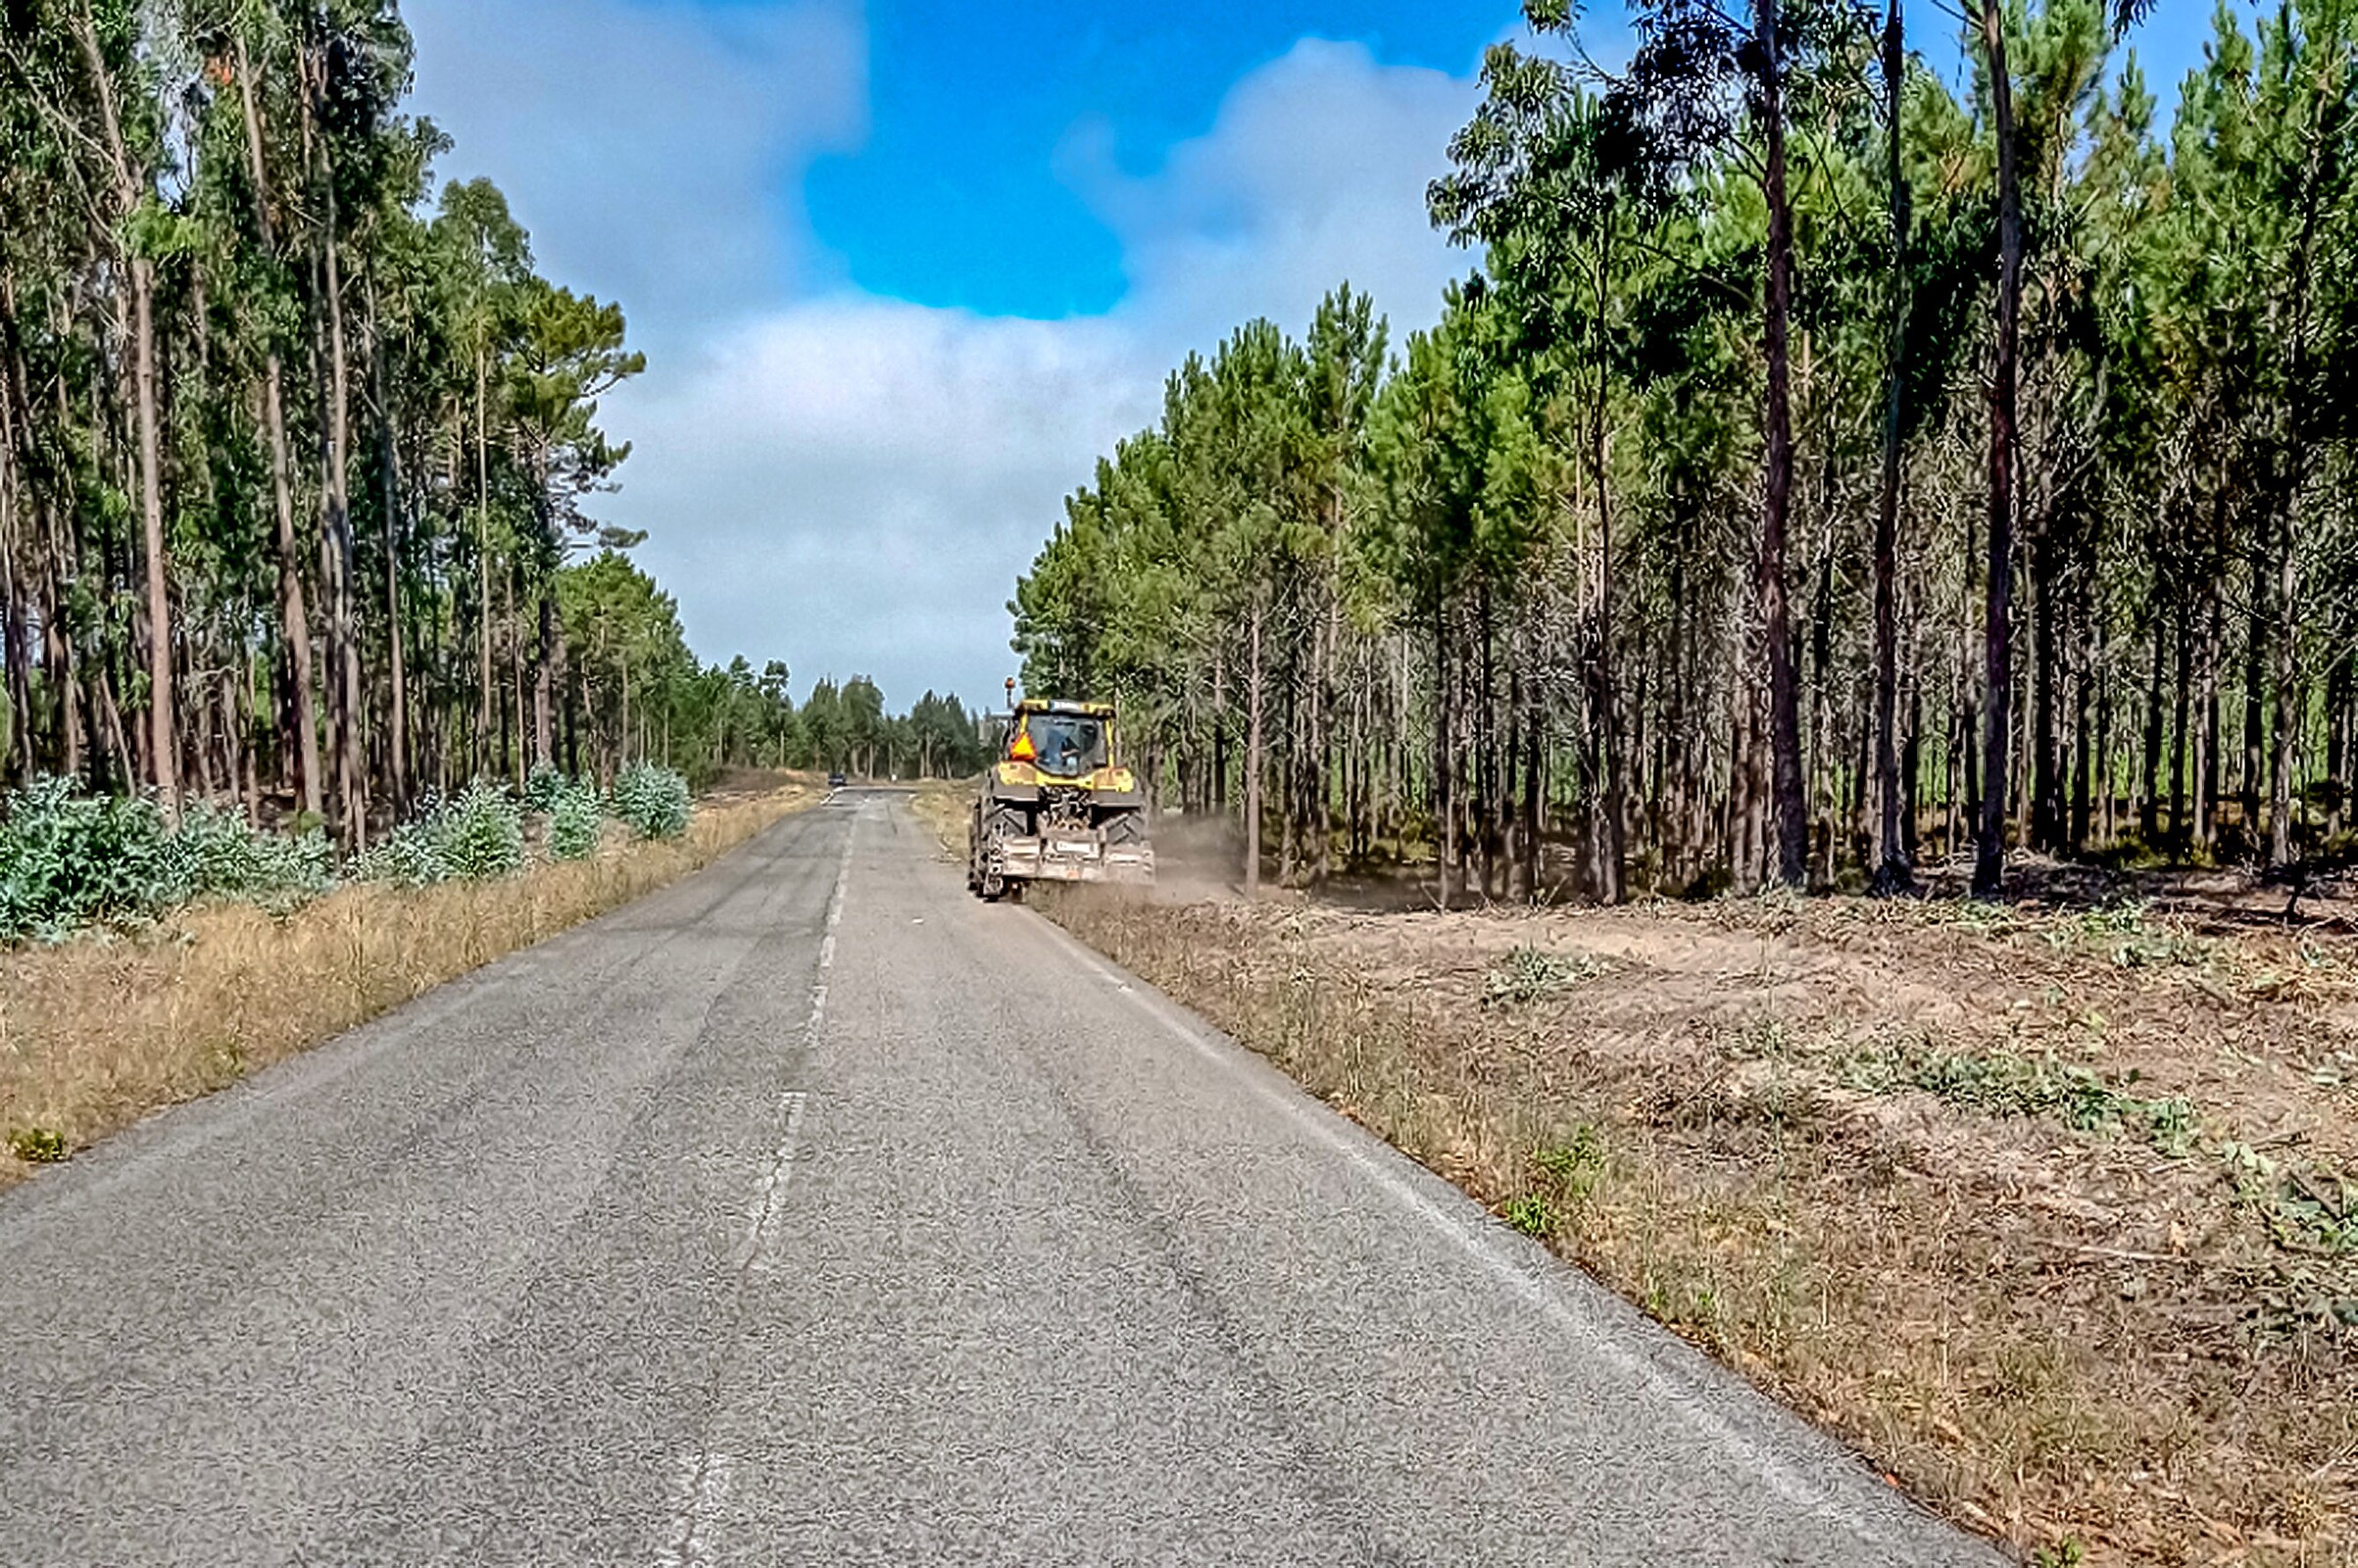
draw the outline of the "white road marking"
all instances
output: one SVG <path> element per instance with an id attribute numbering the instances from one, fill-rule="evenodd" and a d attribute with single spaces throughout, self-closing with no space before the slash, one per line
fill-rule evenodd
<path id="1" fill-rule="evenodd" d="M 1249 1050 L 1217 1038 L 1149 987 L 1134 987 L 1065 930 L 1043 917 L 1038 922 L 1088 971 L 1303 1132 L 1345 1158 L 1361 1174 L 1466 1254 L 1482 1271 L 1582 1344 L 1583 1350 L 1646 1390 L 1700 1437 L 1721 1448 L 1792 1504 L 1833 1520 L 1866 1543 L 1882 1543 L 1886 1535 L 1880 1523 L 1693 1399 L 1694 1387 L 1670 1377 L 1647 1356 L 1619 1342 L 1527 1266 L 1527 1261 L 1500 1250 L 1498 1227 L 1449 1212 L 1359 1140 L 1374 1137 L 1347 1124 L 1332 1125 L 1333 1112 L 1286 1079 L 1281 1087 L 1249 1070 L 1234 1053 Z M 1382 1145 L 1381 1156 L 1398 1154 Z"/>
<path id="2" fill-rule="evenodd" d="M 715 1508 L 728 1491 L 733 1464 L 727 1455 L 712 1451 L 681 1456 L 678 1481 L 674 1490 L 679 1499 L 674 1511 L 675 1536 L 656 1560 L 659 1568 L 695 1568 L 707 1560 L 704 1534 Z"/>
<path id="3" fill-rule="evenodd" d="M 791 1176 L 793 1160 L 798 1149 L 807 1096 L 800 1091 L 787 1093 L 781 1098 L 786 1119 L 785 1128 L 750 1212 L 751 1223 L 732 1258 L 732 1271 L 741 1276 L 761 1258 L 782 1205 L 783 1195 Z"/>
<path id="4" fill-rule="evenodd" d="M 785 1123 L 779 1141 L 765 1160 L 744 1234 L 731 1255 L 731 1268 L 740 1304 L 748 1276 L 765 1269 L 799 1147 L 808 1095 L 800 1090 L 785 1090 L 779 1102 Z M 701 1446 L 696 1451 L 681 1455 L 667 1544 L 656 1559 L 656 1568 L 701 1568 L 708 1558 L 705 1535 L 728 1490 L 733 1463 L 728 1455 Z M 831 894 L 802 1039 L 806 1053 L 816 1048 L 825 1023 L 829 975 L 836 956 L 836 935 L 848 891 L 858 816 L 847 832 L 837 877 Z"/>

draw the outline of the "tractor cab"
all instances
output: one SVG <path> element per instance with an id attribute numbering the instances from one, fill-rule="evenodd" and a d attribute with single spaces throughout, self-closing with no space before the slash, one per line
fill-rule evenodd
<path id="1" fill-rule="evenodd" d="M 1060 780 L 1081 780 L 1110 765 L 1112 710 L 1106 705 L 1027 700 L 1018 704 L 1009 727 L 1007 760 L 1031 766 L 1042 777 Z"/>

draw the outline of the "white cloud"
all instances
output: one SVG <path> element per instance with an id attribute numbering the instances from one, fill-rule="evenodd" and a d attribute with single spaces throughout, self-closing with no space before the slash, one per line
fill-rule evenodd
<path id="1" fill-rule="evenodd" d="M 1307 40 L 1232 87 L 1211 127 L 1143 177 L 1122 174 L 1077 129 L 1058 168 L 1121 239 L 1130 291 L 1108 316 L 1044 321 L 937 310 L 857 294 L 811 245 L 798 214 L 773 220 L 777 179 L 857 133 L 862 63 L 844 13 L 825 5 L 751 17 L 737 39 L 698 31 L 685 11 L 615 0 L 537 0 L 463 15 L 458 0 L 409 0 L 420 40 L 420 97 L 461 136 L 460 170 L 475 159 L 516 196 L 555 275 L 623 297 L 657 354 L 648 376 L 610 400 L 607 423 L 637 448 L 605 514 L 651 535 L 639 556 L 679 601 L 692 643 L 707 658 L 785 659 L 802 687 L 820 673 L 875 675 L 897 706 L 931 686 L 980 700 L 1013 669 L 1004 602 L 1100 454 L 1155 416 L 1169 367 L 1257 314 L 1300 331 L 1322 294 L 1344 279 L 1372 292 L 1400 334 L 1438 316 L 1441 285 L 1471 264 L 1428 228 L 1422 193 L 1477 97 L 1471 79 L 1377 64 L 1362 47 Z M 517 67 L 556 33 L 562 56 Z"/>
<path id="2" fill-rule="evenodd" d="M 1001 319 L 850 295 L 803 304 L 734 332 L 686 377 L 637 390 L 615 416 L 640 443 L 625 489 L 609 510 L 651 534 L 641 558 L 680 599 L 692 641 L 708 658 L 741 650 L 757 662 L 785 659 L 801 687 L 820 674 L 872 673 L 900 705 L 931 686 L 977 699 L 1011 669 L 1004 603 L 1056 516 L 1057 500 L 1115 438 L 1152 417 L 1154 383 L 1142 383 L 1132 346 L 1109 324 Z"/>
<path id="3" fill-rule="evenodd" d="M 404 10 L 418 44 L 415 107 L 456 138 L 445 176 L 492 175 L 533 235 L 537 259 L 556 279 L 623 303 L 643 343 L 674 350 L 713 323 L 833 275 L 830 262 L 811 240 L 798 204 L 781 209 L 772 192 L 799 186 L 802 171 L 819 154 L 855 145 L 865 130 L 865 34 L 852 0 L 824 0 L 718 13 L 666 0 L 408 0 Z"/>
<path id="4" fill-rule="evenodd" d="M 1302 325 L 1325 293 L 1347 278 L 1400 321 L 1422 326 L 1438 316 L 1441 285 L 1470 266 L 1464 254 L 1450 252 L 1425 220 L 1425 187 L 1447 170 L 1446 142 L 1471 115 L 1477 96 L 1471 82 L 1433 70 L 1379 66 L 1362 45 L 1307 39 L 1233 87 L 1208 134 L 1173 148 L 1159 172 L 1128 179 L 1110 168 L 1103 138 L 1085 131 L 1066 149 L 1065 174 L 1122 238 L 1132 290 L 1124 316 L 1214 336 L 1253 315 L 1267 315 L 1288 326 Z"/>

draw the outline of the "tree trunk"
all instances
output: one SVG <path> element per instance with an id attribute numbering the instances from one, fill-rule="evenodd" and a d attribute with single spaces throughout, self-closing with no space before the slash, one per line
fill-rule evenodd
<path id="1" fill-rule="evenodd" d="M 2295 854 L 2293 796 L 2296 746 L 2305 718 L 2306 701 L 2298 666 L 2297 599 L 2299 588 L 2297 542 L 2300 536 L 2300 487 L 2296 481 L 2286 500 L 2283 537 L 2279 540 L 2281 554 L 2278 610 L 2275 637 L 2277 701 L 2272 770 L 2270 866 L 2282 870 L 2291 866 Z"/>
<path id="2" fill-rule="evenodd" d="M 1900 489 L 1909 289 L 1907 271 L 1910 224 L 1910 192 L 1902 163 L 1901 114 L 1906 65 L 1902 8 L 1898 0 L 1891 0 L 1884 42 L 1884 67 L 1887 88 L 1887 174 L 1890 196 L 1892 293 L 1880 489 L 1874 550 L 1875 690 L 1875 759 L 1878 812 L 1874 890 L 1888 896 L 1913 887 L 1912 848 L 1902 831 L 1900 774 L 1897 741 L 1897 523 Z"/>
<path id="3" fill-rule="evenodd" d="M 1807 880 L 1808 813 L 1801 752 L 1797 682 L 1786 576 L 1786 557 L 1793 465 L 1790 381 L 1790 321 L 1793 269 L 1793 217 L 1787 189 L 1786 132 L 1777 35 L 1778 0 L 1755 0 L 1755 37 L 1762 59 L 1760 77 L 1761 122 L 1765 145 L 1763 191 L 1768 211 L 1767 300 L 1764 341 L 1767 375 L 1765 504 L 1756 578 L 1767 643 L 1770 711 L 1771 789 L 1778 848 L 1778 879 L 1787 886 L 1802 887 Z"/>
<path id="4" fill-rule="evenodd" d="M 131 397 L 135 414 L 146 613 L 148 622 L 148 745 L 151 778 L 167 817 L 177 818 L 179 791 L 173 679 L 173 652 L 164 516 L 156 334 L 154 320 L 154 262 L 131 251 L 129 237 L 119 231 L 115 239 L 126 268 L 131 297 L 129 331 L 132 351 Z M 111 74 L 99 44 L 89 0 L 84 0 L 76 30 L 90 74 L 104 137 L 113 168 L 120 222 L 125 229 L 144 202 L 142 181 L 130 156 Z"/>
<path id="5" fill-rule="evenodd" d="M 302 811 L 316 817 L 322 812 L 321 768 L 311 682 L 312 651 L 293 504 L 289 445 L 285 426 L 282 361 L 275 340 L 270 341 L 265 354 L 264 416 L 270 450 L 273 495 L 280 617 L 287 686 L 281 701 L 288 760 L 294 765 L 296 795 Z M 237 40 L 237 73 L 244 114 L 249 172 L 254 185 L 257 219 L 266 252 L 275 257 L 274 223 L 270 210 L 267 166 L 252 65 L 242 35 Z"/>
<path id="6" fill-rule="evenodd" d="M 322 140 L 321 171 L 325 218 L 322 263 L 328 357 L 325 517 L 337 689 L 335 729 L 338 746 L 339 810 L 343 837 L 348 845 L 361 847 L 367 840 L 367 778 L 363 741 L 359 637 L 355 602 L 355 542 L 351 523 L 349 488 L 350 435 L 350 392 L 333 167 Z"/>
<path id="7" fill-rule="evenodd" d="M 1257 899 L 1260 884 L 1262 794 L 1264 763 L 1263 748 L 1264 670 L 1263 663 L 1264 608 L 1256 594 L 1249 619 L 1248 725 L 1244 801 L 1245 823 L 1244 881 L 1247 899 Z"/>
<path id="8" fill-rule="evenodd" d="M 475 449 L 478 488 L 476 514 L 476 540 L 478 590 L 478 700 L 475 732 L 475 772 L 482 776 L 490 771 L 485 765 L 493 725 L 494 687 L 489 527 L 490 495 L 488 481 L 487 380 L 488 351 L 478 344 L 475 360 Z"/>
<path id="9" fill-rule="evenodd" d="M 1437 594 L 1435 616 L 1435 655 L 1433 794 L 1440 907 L 1449 909 L 1453 899 L 1457 846 L 1452 753 L 1451 671 L 1448 649 L 1448 612 Z"/>
<path id="10" fill-rule="evenodd" d="M 2184 855 L 2188 842 L 2187 796 L 2189 781 L 2190 707 L 2193 685 L 2191 615 L 2184 604 L 2178 608 L 2175 630 L 2176 653 L 2169 793 L 2169 839 L 2174 855 Z"/>
<path id="11" fill-rule="evenodd" d="M 2157 609 L 2152 621 L 2150 676 L 2146 696 L 2139 779 L 2138 834 L 2149 850 L 2158 836 L 2160 789 L 2164 729 L 2165 640 L 2163 616 Z"/>
<path id="12" fill-rule="evenodd" d="M 380 473 L 384 517 L 386 627 L 391 705 L 388 753 L 389 803 L 395 818 L 407 812 L 410 798 L 409 701 L 404 644 L 406 629 L 401 597 L 402 505 L 395 415 L 383 329 L 372 279 L 368 290 L 373 368 L 379 416 Z"/>
<path id="13" fill-rule="evenodd" d="M 2012 708 L 2011 615 L 2014 461 L 2022 253 L 2022 217 L 2011 81 L 2000 0 L 1980 0 L 1980 27 L 1991 87 L 1993 130 L 1997 154 L 1999 267 L 1990 425 L 1988 571 L 1985 625 L 1986 693 L 1984 759 L 1973 890 L 1977 897 L 1993 898 L 2000 892 L 2004 868 Z"/>
<path id="14" fill-rule="evenodd" d="M 553 583 L 544 584 L 538 599 L 537 612 L 538 652 L 533 676 L 533 765 L 549 764 L 554 761 L 553 702 L 554 682 L 559 675 L 560 651 L 556 628 L 555 593 Z"/>

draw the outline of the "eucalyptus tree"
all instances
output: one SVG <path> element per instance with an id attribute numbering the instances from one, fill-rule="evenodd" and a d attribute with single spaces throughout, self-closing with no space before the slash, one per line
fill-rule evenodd
<path id="1" fill-rule="evenodd" d="M 242 794 L 249 809 L 324 817 L 353 845 L 408 803 L 422 760 L 446 787 L 455 771 L 518 767 L 549 746 L 495 742 L 491 716 L 534 662 L 513 635 L 513 682 L 492 664 L 494 553 L 543 600 L 563 543 L 597 534 L 587 507 L 627 450 L 598 432 L 596 396 L 637 367 L 617 314 L 534 277 L 526 240 L 488 184 L 455 187 L 438 218 L 426 211 L 446 137 L 406 113 L 412 42 L 390 0 L 9 0 L 0 38 L 0 642 L 9 773 L 66 770 L 102 784 Z M 451 657 L 472 631 L 476 667 Z"/>
<path id="2" fill-rule="evenodd" d="M 629 443 L 613 444 L 595 422 L 600 398 L 646 368 L 644 355 L 625 348 L 625 324 L 621 309 L 536 279 L 525 284 L 511 392 L 518 436 L 531 491 L 533 526 L 524 563 L 536 586 L 538 648 L 533 666 L 532 759 L 542 763 L 554 759 L 553 694 L 564 679 L 553 573 L 574 546 L 594 539 L 610 547 L 636 544 L 636 538 L 599 523 L 583 510 L 584 499 L 607 485 L 614 470 L 629 456 Z"/>

